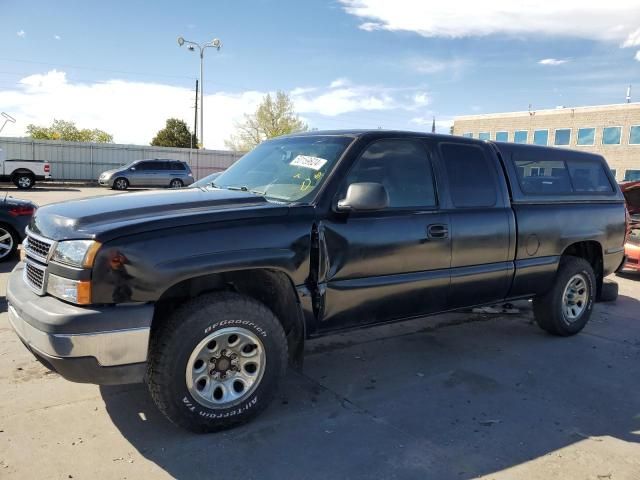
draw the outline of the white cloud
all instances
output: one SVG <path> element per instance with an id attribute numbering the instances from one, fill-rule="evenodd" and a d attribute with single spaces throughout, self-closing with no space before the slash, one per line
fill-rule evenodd
<path id="1" fill-rule="evenodd" d="M 291 97 L 295 104 L 296 110 L 302 114 L 318 114 L 331 117 L 358 111 L 380 111 L 397 109 L 412 110 L 426 106 L 430 101 L 429 95 L 419 88 L 407 88 L 403 89 L 364 85 L 354 85 L 347 79 L 341 78 L 331 82 L 328 88 L 298 89 L 292 90 Z"/>
<path id="2" fill-rule="evenodd" d="M 629 34 L 625 40 L 621 45 L 621 48 L 625 48 L 632 47 L 640 45 L 640 28 Z"/>
<path id="3" fill-rule="evenodd" d="M 638 51 L 637 51 L 634 58 L 636 58 L 634 59 L 640 62 L 640 50 Z"/>
<path id="4" fill-rule="evenodd" d="M 22 30 L 17 31 L 16 34 L 18 37 L 23 38 L 26 36 L 26 32 L 25 31 L 21 29 Z"/>
<path id="5" fill-rule="evenodd" d="M 453 38 L 499 34 L 537 34 L 621 42 L 640 41 L 640 33 L 637 29 L 640 22 L 640 3 L 636 0 L 611 0 L 604 2 L 577 0 L 567 0 L 551 3 L 528 0 L 517 1 L 509 0 L 459 0 L 455 2 L 435 2 L 420 0 L 339 0 L 348 13 L 363 19 L 360 28 L 369 31 L 380 29 L 395 31 L 411 31 L 426 37 L 446 37 Z"/>
<path id="6" fill-rule="evenodd" d="M 56 40 L 61 40 L 61 36 L 56 34 L 57 35 L 55 35 L 52 37 Z"/>
<path id="7" fill-rule="evenodd" d="M 538 64 L 543 65 L 552 66 L 556 66 L 564 64 L 568 62 L 568 61 L 569 60 L 565 59 L 546 58 L 539 61 Z"/>
<path id="8" fill-rule="evenodd" d="M 148 144 L 169 117 L 178 117 L 192 125 L 194 114 L 193 107 L 193 89 L 163 84 L 113 79 L 89 84 L 72 82 L 63 71 L 52 70 L 46 73 L 32 75 L 21 79 L 17 88 L 10 90 L 0 90 L 0 105 L 18 121 L 5 127 L 3 134 L 9 136 L 21 136 L 26 134 L 26 126 L 30 123 L 49 125 L 55 118 L 73 121 L 81 128 L 99 128 L 114 135 L 114 142 L 123 143 Z M 346 79 L 336 79 L 327 86 L 298 87 L 290 92 L 297 112 L 307 119 L 311 116 L 331 117 L 359 111 L 384 111 L 393 110 L 418 111 L 430 104 L 430 97 L 423 87 L 394 88 L 354 84 Z M 235 122 L 243 119 L 243 114 L 253 112 L 266 93 L 262 91 L 224 92 L 205 95 L 204 141 L 207 148 L 224 148 L 224 140 L 233 133 Z"/>
<path id="9" fill-rule="evenodd" d="M 169 117 L 178 117 L 193 125 L 194 111 L 192 107 L 194 93 L 192 89 L 155 83 L 135 82 L 115 79 L 89 84 L 70 82 L 64 72 L 53 70 L 43 74 L 38 74 L 23 78 L 18 89 L 0 91 L 0 105 L 18 121 L 14 124 L 7 125 L 2 134 L 9 136 L 24 136 L 26 127 L 30 123 L 48 125 L 54 118 L 74 121 L 80 128 L 99 128 L 113 134 L 116 142 L 125 143 L 148 144 Z M 209 148 L 224 148 L 224 140 L 233 132 L 235 120 L 240 120 L 243 114 L 254 110 L 266 92 L 247 91 L 239 93 L 222 92 L 205 96 L 205 145 Z"/>

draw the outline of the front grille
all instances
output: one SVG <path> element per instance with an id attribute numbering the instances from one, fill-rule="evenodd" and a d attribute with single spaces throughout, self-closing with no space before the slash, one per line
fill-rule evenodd
<path id="1" fill-rule="evenodd" d="M 627 263 L 634 264 L 638 264 L 639 262 L 639 260 L 635 258 L 628 257 L 627 259 Z"/>
<path id="2" fill-rule="evenodd" d="M 42 294 L 44 290 L 44 286 L 46 271 L 45 267 L 40 266 L 27 261 L 25 265 L 23 276 L 25 283 L 33 289 L 37 294 Z"/>
<path id="3" fill-rule="evenodd" d="M 46 262 L 50 253 L 53 242 L 48 241 L 40 237 L 36 237 L 27 230 L 27 238 L 24 243 L 24 247 L 27 254 L 32 256 L 44 262 Z"/>

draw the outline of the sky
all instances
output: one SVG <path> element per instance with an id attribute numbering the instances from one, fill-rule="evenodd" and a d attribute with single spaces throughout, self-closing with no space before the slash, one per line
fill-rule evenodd
<path id="1" fill-rule="evenodd" d="M 54 119 L 73 120 L 80 128 L 99 128 L 113 134 L 116 143 L 147 144 L 170 116 L 183 119 L 193 128 L 195 79 L 199 77 L 199 55 L 177 45 L 177 36 L 201 43 L 219 37 L 223 49 L 205 51 L 204 88 L 204 143 L 206 148 L 221 149 L 244 114 L 253 112 L 265 94 L 279 90 L 289 92 L 298 113 L 312 129 L 379 128 L 430 131 L 434 116 L 438 132 L 448 132 L 454 116 L 472 114 L 572 106 L 623 103 L 628 84 L 636 85 L 632 100 L 640 100 L 640 0 L 564 0 L 557 2 L 499 0 L 440 2 L 413 0 L 228 0 L 183 2 L 120 0 L 105 2 L 80 1 L 0 0 L 0 109 L 17 119 L 6 125 L 1 135 L 24 136 L 27 124 L 48 124 Z"/>

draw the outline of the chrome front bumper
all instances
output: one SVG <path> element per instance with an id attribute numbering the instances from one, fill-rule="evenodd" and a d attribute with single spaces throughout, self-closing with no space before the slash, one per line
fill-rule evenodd
<path id="1" fill-rule="evenodd" d="M 141 328 L 100 332 L 80 334 L 52 334 L 37 329 L 22 319 L 13 306 L 9 304 L 8 313 L 9 321 L 15 332 L 27 346 L 49 357 L 69 358 L 80 357 L 94 357 L 100 366 L 112 366 L 136 363 L 146 362 L 150 330 L 149 328 Z"/>
<path id="2" fill-rule="evenodd" d="M 107 378 L 109 383 L 130 383 L 134 380 L 139 381 L 147 360 L 150 330 L 154 309 L 153 304 L 142 304 L 99 307 L 81 307 L 69 304 L 50 296 L 37 296 L 24 282 L 22 276 L 24 264 L 20 262 L 10 275 L 7 285 L 8 317 L 11 325 L 21 340 L 34 355 L 46 364 L 71 380 L 92 383 L 104 383 L 101 378 Z M 70 375 L 64 375 L 69 369 Z"/>

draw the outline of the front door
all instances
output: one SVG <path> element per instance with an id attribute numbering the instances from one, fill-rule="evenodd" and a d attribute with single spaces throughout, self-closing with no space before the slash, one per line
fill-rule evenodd
<path id="1" fill-rule="evenodd" d="M 334 201 L 341 199 L 351 183 L 374 182 L 383 184 L 389 196 L 389 207 L 382 211 L 366 212 L 333 213 L 319 228 L 321 249 L 326 252 L 326 278 L 318 280 L 325 289 L 324 312 L 320 328 L 327 329 L 381 322 L 439 311 L 446 307 L 450 278 L 449 274 L 450 258 L 449 215 L 440 209 L 435 187 L 436 181 L 430 157 L 423 143 L 415 139 L 400 138 L 379 140 L 368 146 L 354 164 Z"/>

